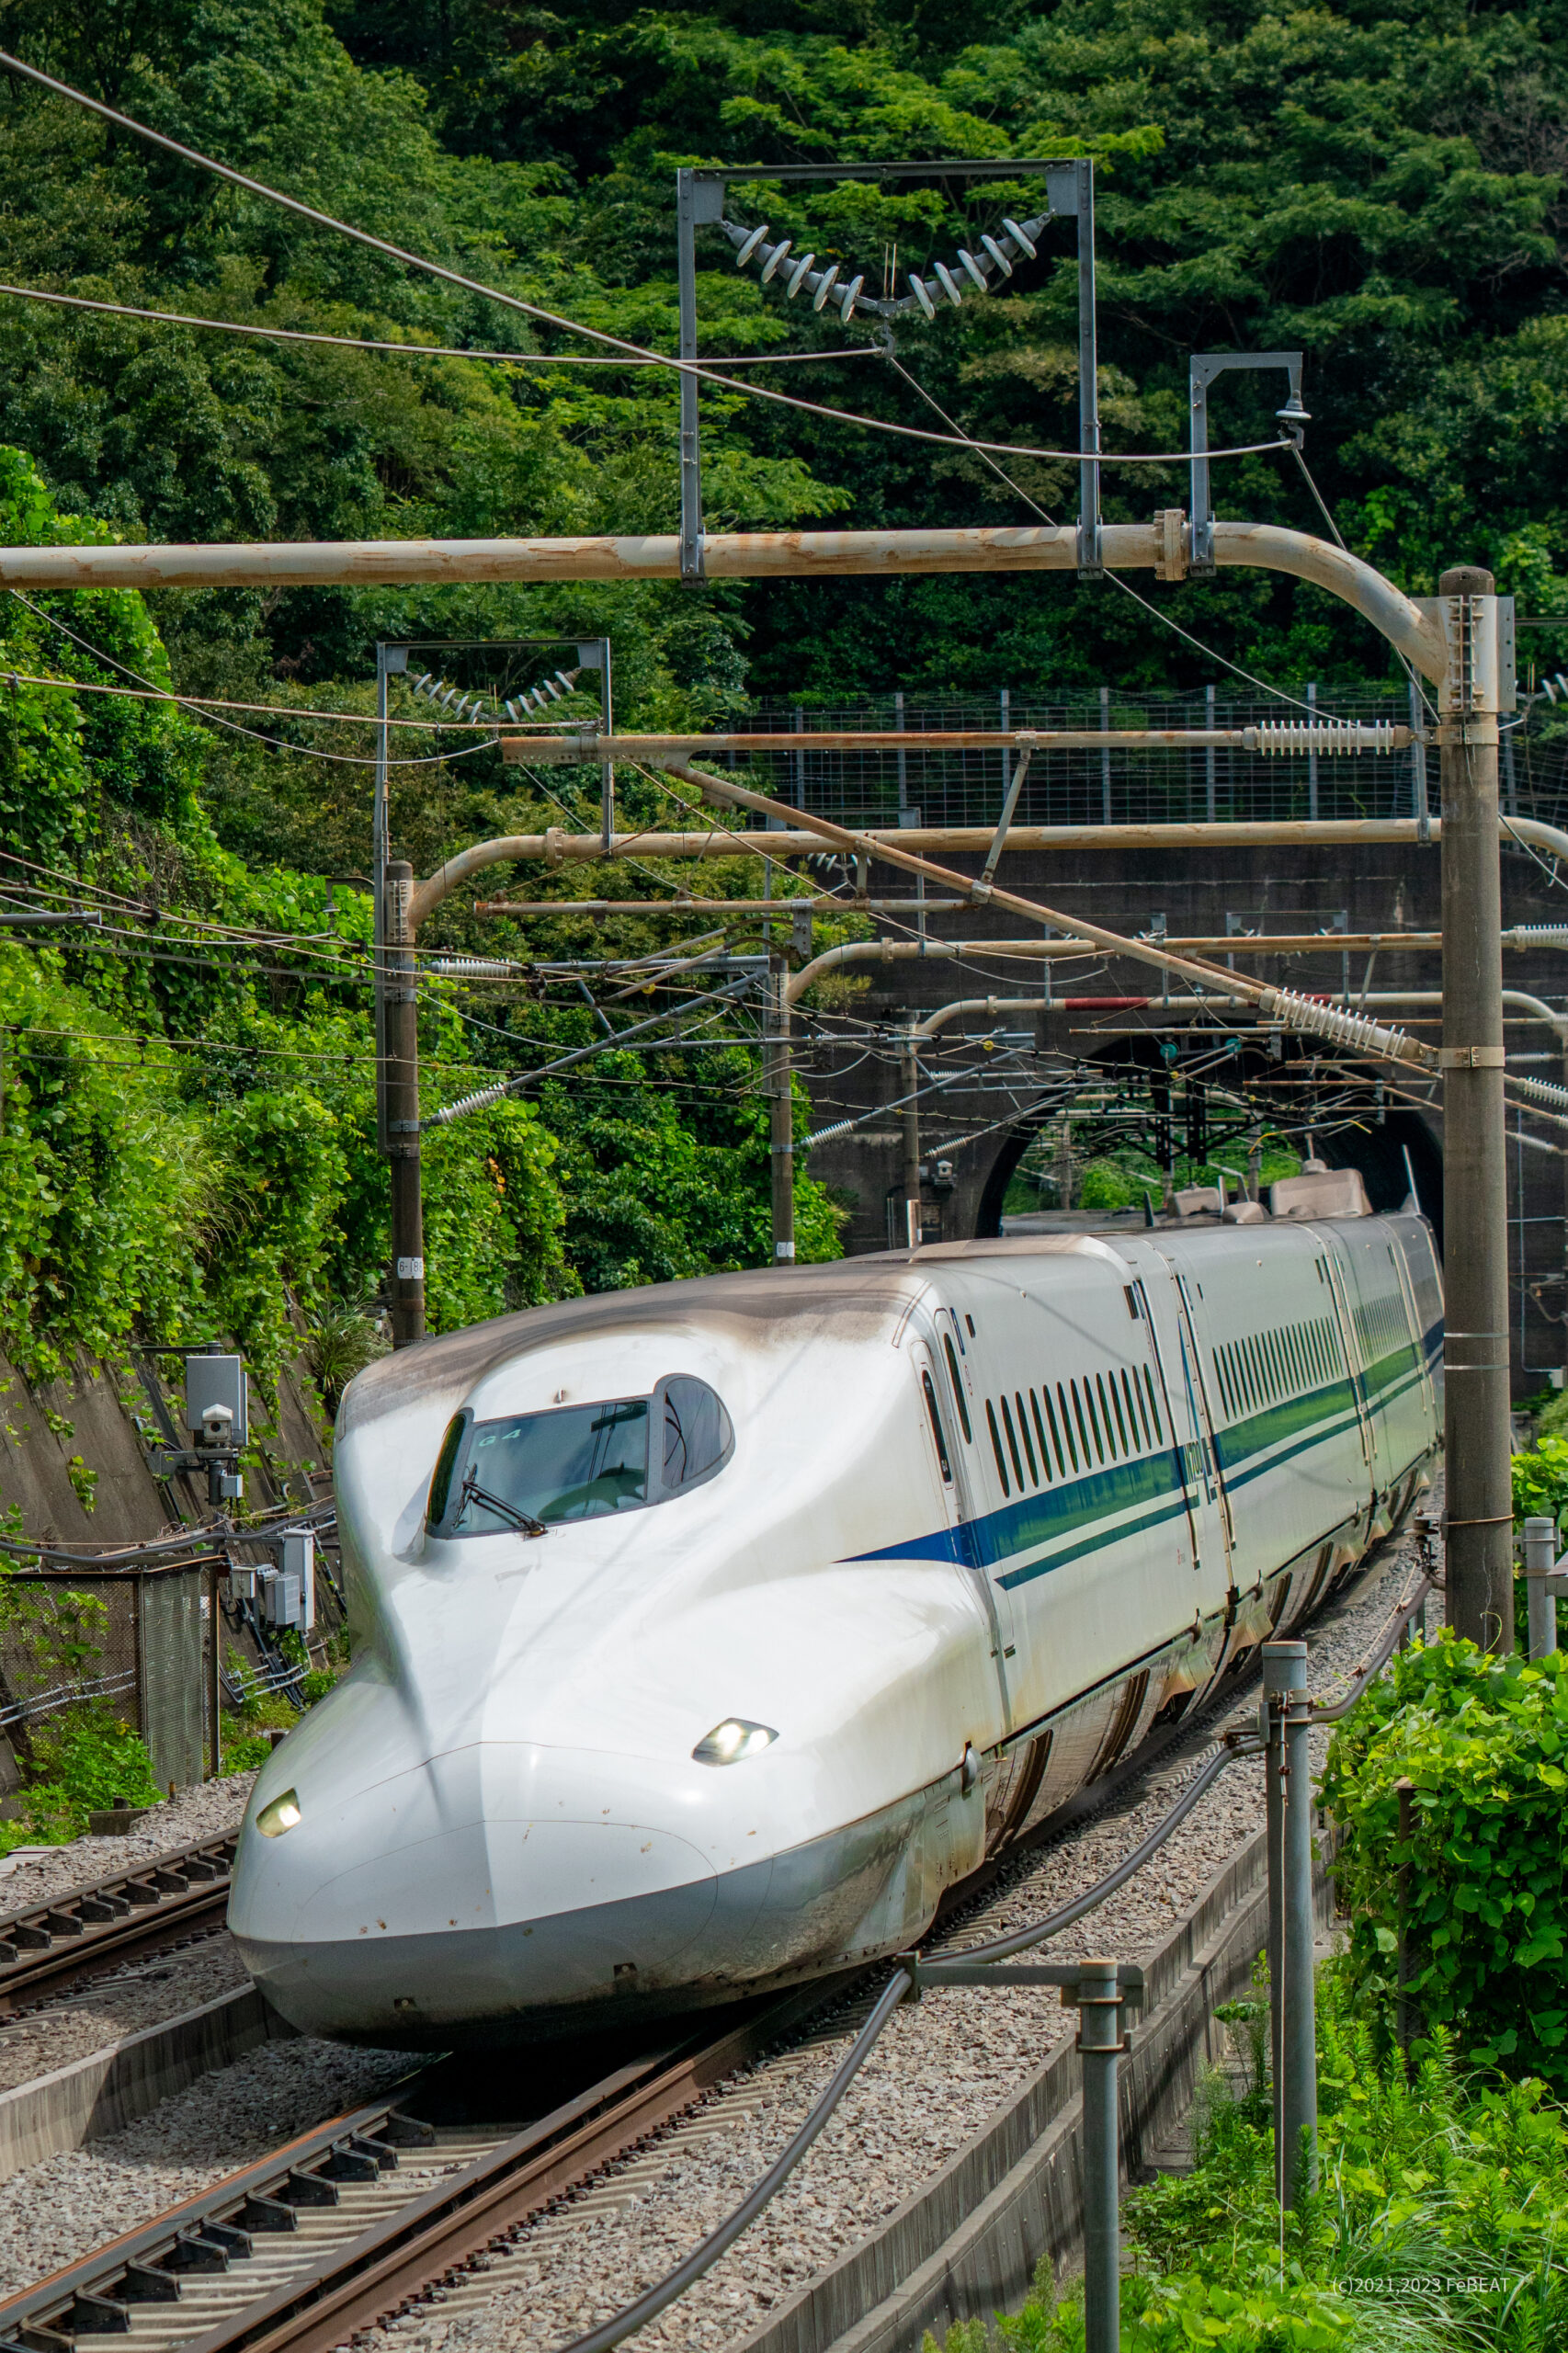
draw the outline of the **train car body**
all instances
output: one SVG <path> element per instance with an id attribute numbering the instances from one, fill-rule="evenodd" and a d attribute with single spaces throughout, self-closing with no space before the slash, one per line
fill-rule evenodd
<path id="1" fill-rule="evenodd" d="M 1427 1226 L 1414 1214 L 979 1242 L 572 1300 L 427 1342 L 362 1371 L 343 1403 L 335 1465 L 355 1664 L 261 1770 L 240 1844 L 230 1920 L 247 1963 L 278 2008 L 305 2031 L 415 2050 L 568 2032 L 690 2008 L 903 1949 L 926 1927 L 944 1890 L 1233 1674 L 1267 1636 L 1300 1626 L 1337 1579 L 1398 1521 L 1425 1484 L 1440 1434 L 1440 1282 Z"/>

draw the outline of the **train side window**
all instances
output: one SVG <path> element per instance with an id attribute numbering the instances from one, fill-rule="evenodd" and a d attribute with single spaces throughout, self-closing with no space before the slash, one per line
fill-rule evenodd
<path id="1" fill-rule="evenodd" d="M 1096 1414 L 1093 1390 L 1086 1374 L 1083 1385 L 1084 1404 L 1086 1408 L 1089 1427 L 1092 1431 L 1096 1453 L 1100 1462 L 1104 1463 L 1107 1449 Z M 1074 1382 L 1074 1392 L 1075 1403 L 1078 1395 L 1077 1386 Z M 1088 1440 L 1085 1437 L 1085 1457 L 1087 1457 Z"/>
<path id="2" fill-rule="evenodd" d="M 1041 1391 L 1054 1452 L 1059 1472 L 1063 1478 L 1067 1475 L 1068 1461 L 1063 1448 L 1062 1432 L 1052 1401 L 1049 1383 L 1042 1382 Z"/>
<path id="3" fill-rule="evenodd" d="M 1003 1425 L 1006 1438 L 1008 1451 L 1013 1466 L 1018 1489 L 1022 1494 L 1024 1486 L 1024 1473 L 1017 1438 L 1007 1400 L 1004 1394 L 1000 1400 Z"/>
<path id="4" fill-rule="evenodd" d="M 1114 1368 L 1109 1376 L 1109 1396 L 1119 1439 L 1119 1452 L 1125 1456 L 1132 1451 L 1124 1421 L 1120 1401 L 1118 1392 L 1116 1373 Z M 1108 1434 L 1109 1427 L 1109 1418 L 1108 1417 Z"/>
<path id="5" fill-rule="evenodd" d="M 1069 1406 L 1067 1392 L 1062 1383 L 1057 1383 L 1057 1395 L 1061 1407 L 1062 1426 L 1074 1471 L 1078 1472 L 1081 1466 L 1076 1436 L 1074 1432 L 1073 1414 Z M 1086 1467 L 1087 1456 L 1087 1440 L 1085 1437 L 1085 1458 L 1083 1467 Z"/>
<path id="6" fill-rule="evenodd" d="M 1223 1401 L 1228 1417 L 1233 1420 L 1238 1416 L 1231 1370 L 1232 1362 L 1230 1344 L 1221 1344 L 1216 1355 L 1216 1364 Z"/>
<path id="7" fill-rule="evenodd" d="M 447 1516 L 452 1475 L 468 1427 L 473 1417 L 470 1409 L 463 1409 L 450 1422 L 445 1434 L 433 1475 L 427 1501 L 426 1521 L 429 1527 L 437 1528 Z"/>
<path id="8" fill-rule="evenodd" d="M 1032 1386 L 1028 1393 L 1031 1415 L 1038 1441 L 1040 1466 L 1045 1479 L 1049 1483 L 1052 1477 L 1051 1452 L 1041 1415 L 1040 1401 Z M 1046 1404 L 1049 1409 L 1049 1394 Z"/>
<path id="9" fill-rule="evenodd" d="M 944 1333 L 944 1347 L 951 1387 L 962 1433 L 966 1444 L 972 1442 L 971 1427 L 962 1382 L 951 1338 Z"/>
<path id="10" fill-rule="evenodd" d="M 1038 1487 L 1040 1483 L 1028 1421 L 1021 1392 L 1015 1392 L 1015 1401 L 1017 1411 L 1017 1427 L 1022 1441 L 1025 1458 L 1028 1463 L 1031 1485 Z"/>
<path id="11" fill-rule="evenodd" d="M 1120 1369 L 1119 1379 L 1127 1411 L 1127 1420 L 1131 1435 L 1130 1452 L 1135 1453 L 1140 1451 L 1139 1420 L 1135 1402 L 1135 1392 L 1131 1377 L 1126 1367 Z M 1146 1446 L 1149 1441 L 1146 1427 L 1142 1436 L 1142 1441 Z"/>
<path id="12" fill-rule="evenodd" d="M 1123 1368 L 1121 1380 L 1128 1404 L 1129 1417 L 1136 1433 L 1140 1418 L 1142 1420 L 1143 1447 L 1153 1449 L 1153 1440 L 1141 1391 L 1135 1375 Z"/>
<path id="13" fill-rule="evenodd" d="M 1163 1445 L 1165 1438 L 1152 1374 L 1148 1367 L 1143 1367 L 1143 1383 L 1147 1395 L 1150 1414 L 1153 1419 L 1156 1441 Z"/>
<path id="14" fill-rule="evenodd" d="M 920 1376 L 944 1484 L 950 1486 L 952 1483 L 952 1472 L 935 1391 L 929 1373 L 923 1369 Z"/>
<path id="15" fill-rule="evenodd" d="M 693 1376 L 671 1376 L 659 1381 L 653 1398 L 654 1428 L 663 1427 L 661 1493 L 665 1495 L 687 1490 L 715 1477 L 733 1455 L 734 1441 L 733 1426 L 722 1402 L 708 1383 Z"/>
<path id="16" fill-rule="evenodd" d="M 987 1400 L 985 1405 L 986 1419 L 997 1471 L 1004 1496 L 1010 1496 L 1011 1491 L 994 1413 L 991 1402 Z"/>

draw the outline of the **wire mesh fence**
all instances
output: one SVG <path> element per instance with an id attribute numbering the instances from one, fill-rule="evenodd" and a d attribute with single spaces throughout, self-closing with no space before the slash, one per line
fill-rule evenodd
<path id="1" fill-rule="evenodd" d="M 812 747 L 812 735 L 833 730 L 1086 730 L 1107 733 L 1105 747 L 1034 750 L 1014 822 L 1042 825 L 1412 817 L 1437 805 L 1437 753 L 1419 744 L 1392 754 L 1272 756 L 1232 746 L 1148 748 L 1116 745 L 1112 731 L 1133 728 L 1239 729 L 1291 714 L 1276 696 L 1232 687 L 1210 687 L 1182 694 L 1141 694 L 1112 689 L 1004 690 L 988 698 L 925 699 L 895 694 L 834 705 L 760 705 L 731 723 L 740 732 L 799 733 L 801 749 L 756 754 L 745 764 L 767 776 L 766 790 L 792 805 L 858 826 L 994 824 L 1013 757 L 1008 749 L 839 751 Z M 1559 823 L 1568 807 L 1568 719 L 1540 703 L 1503 737 L 1502 795 L 1507 812 Z M 1352 721 L 1412 722 L 1414 691 L 1405 686 L 1301 684 L 1290 690 L 1303 710 Z"/>

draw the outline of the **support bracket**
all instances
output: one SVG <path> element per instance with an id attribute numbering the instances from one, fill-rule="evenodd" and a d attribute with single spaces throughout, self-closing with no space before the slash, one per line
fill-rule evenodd
<path id="1" fill-rule="evenodd" d="M 1215 571 L 1207 406 L 1208 389 L 1217 376 L 1226 371 L 1283 369 L 1290 379 L 1287 405 L 1277 413 L 1283 437 L 1300 446 L 1301 432 L 1309 419 L 1301 398 L 1303 355 L 1301 351 L 1195 353 L 1189 361 L 1191 512 L 1189 570 L 1196 576 L 1212 576 Z"/>

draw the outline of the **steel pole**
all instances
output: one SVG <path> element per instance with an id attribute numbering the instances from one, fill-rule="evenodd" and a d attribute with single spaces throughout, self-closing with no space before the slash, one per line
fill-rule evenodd
<path id="1" fill-rule="evenodd" d="M 1507 1232 L 1499 860 L 1497 617 L 1492 574 L 1473 566 L 1446 571 L 1438 585 L 1448 668 L 1440 689 L 1441 864 L 1443 934 L 1443 1108 L 1446 1333 L 1444 1351 L 1448 1611 L 1454 1631 L 1493 1652 L 1513 1650 Z"/>
<path id="2" fill-rule="evenodd" d="M 1119 2343 L 1119 2061 L 1122 2039 L 1118 1969 L 1116 1961 L 1096 1957 L 1081 1962 L 1076 1997 L 1080 2009 L 1079 2048 L 1083 2084 L 1083 2187 L 1085 2353 L 1118 2353 Z"/>
<path id="3" fill-rule="evenodd" d="M 1264 1685 L 1283 1731 L 1283 1802 L 1280 1848 L 1281 2021 L 1277 2162 L 1284 2205 L 1296 2209 L 1317 2185 L 1317 2078 L 1315 2040 L 1314 1932 L 1312 1877 L 1312 1784 L 1310 1753 L 1310 1704 L 1306 1694 L 1307 1650 L 1304 1641 L 1288 1641 L 1263 1644 Z"/>
<path id="4" fill-rule="evenodd" d="M 1284 1802 L 1282 1725 L 1278 1707 L 1267 1693 L 1259 1701 L 1260 1729 L 1264 1741 L 1267 1908 L 1267 1958 L 1269 1988 L 1271 2121 L 1274 2137 L 1276 2195 L 1282 2200 L 1284 2187 L 1279 2159 L 1283 2143 L 1280 2104 L 1282 2075 L 1283 1932 L 1283 1813 Z"/>
<path id="5" fill-rule="evenodd" d="M 788 990 L 789 966 L 782 953 L 771 956 L 766 1011 L 765 1053 L 769 1115 L 772 1256 L 775 1265 L 793 1263 L 795 1255 L 793 1107 L 791 1080 L 790 1011 Z"/>
<path id="6" fill-rule="evenodd" d="M 1395 1784 L 1398 1806 L 1397 1835 L 1403 1859 L 1398 1870 L 1398 1903 L 1399 1914 L 1395 2037 L 1409 2072 L 1409 2051 L 1414 2030 L 1414 2008 L 1406 1989 L 1415 1971 L 1409 1920 L 1412 1883 L 1410 1843 L 1414 1834 L 1414 1781 L 1403 1776 Z"/>
<path id="7" fill-rule="evenodd" d="M 1550 1656 L 1557 1649 L 1556 1600 L 1553 1584 L 1557 1551 L 1555 1520 L 1549 1517 L 1534 1517 L 1525 1519 L 1523 1533 L 1524 1563 L 1528 1597 L 1528 1655 L 1532 1664 Z"/>
<path id="8" fill-rule="evenodd" d="M 399 859 L 386 866 L 387 940 L 385 1004 L 387 1139 L 391 1188 L 392 1342 L 397 1349 L 424 1338 L 426 1326 L 423 1238 L 416 988 L 409 910 L 414 884 L 413 867 Z"/>
<path id="9" fill-rule="evenodd" d="M 911 1016 L 911 1028 L 901 1046 L 902 1092 L 905 1097 L 902 1113 L 903 1178 L 906 1243 L 910 1248 L 919 1247 L 922 1238 L 919 1107 L 917 1097 L 919 1084 L 918 1040 L 914 1034 L 914 1019 Z"/>

